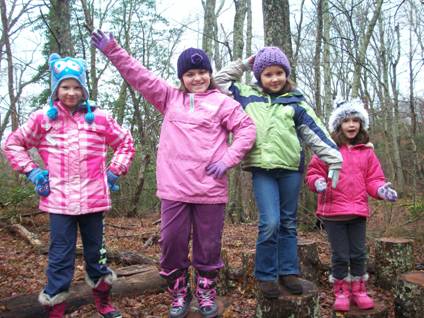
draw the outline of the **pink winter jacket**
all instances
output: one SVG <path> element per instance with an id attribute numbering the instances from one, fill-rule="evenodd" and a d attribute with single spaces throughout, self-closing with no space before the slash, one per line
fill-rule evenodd
<path id="1" fill-rule="evenodd" d="M 37 148 L 45 168 L 49 171 L 50 193 L 47 197 L 40 197 L 40 210 L 52 213 L 71 215 L 77 215 L 109 210 L 111 206 L 110 194 L 107 183 L 106 172 L 106 161 L 108 145 L 113 148 L 114 154 L 110 162 L 109 169 L 118 176 L 127 172 L 134 155 L 133 139 L 128 131 L 120 127 L 114 119 L 106 112 L 96 108 L 94 111 L 95 119 L 91 125 L 85 122 L 84 117 L 85 113 L 77 111 L 73 115 L 59 103 L 55 103 L 58 110 L 58 118 L 52 122 L 46 115 L 46 109 L 39 110 L 33 113 L 25 124 L 9 135 L 2 147 L 5 154 L 13 169 L 22 173 L 27 173 L 37 166 L 27 151 L 32 148 Z"/>
<path id="2" fill-rule="evenodd" d="M 212 176 L 206 175 L 206 168 L 209 164 L 222 160 L 229 168 L 238 164 L 253 145 L 256 137 L 256 130 L 253 122 L 243 110 L 238 102 L 214 89 L 203 93 L 190 94 L 182 91 L 156 76 L 113 41 L 105 50 L 105 54 L 129 84 L 141 93 L 146 100 L 157 108 L 164 116 L 160 136 L 157 158 L 157 196 L 162 199 L 199 204 L 211 204 L 224 203 L 228 202 L 227 187 L 227 178 L 216 179 Z M 228 139 L 229 132 L 233 132 L 233 142 L 229 146 Z"/>
<path id="3" fill-rule="evenodd" d="M 328 171 L 328 166 L 316 156 L 314 155 L 308 167 L 306 175 L 306 183 L 310 190 L 316 192 L 315 181 L 319 178 L 323 178 L 327 180 L 327 189 L 322 193 L 318 193 L 318 206 L 316 212 L 317 216 L 328 217 L 343 215 L 354 215 L 368 217 L 370 214 L 368 203 L 368 195 L 380 200 L 377 194 L 377 189 L 385 183 L 385 177 L 379 161 L 371 145 L 358 144 L 350 148 L 344 145 L 339 149 L 343 157 L 343 161 L 342 168 L 340 172 L 339 180 L 335 189 L 331 188 L 331 180 L 327 179 Z"/>

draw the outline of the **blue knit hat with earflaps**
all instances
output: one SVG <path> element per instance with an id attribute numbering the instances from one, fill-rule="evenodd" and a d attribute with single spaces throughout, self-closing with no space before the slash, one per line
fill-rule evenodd
<path id="1" fill-rule="evenodd" d="M 57 100 L 57 90 L 61 81 L 65 79 L 74 79 L 78 81 L 82 88 L 87 112 L 85 116 L 85 121 L 90 124 L 94 121 L 94 115 L 92 112 L 88 99 L 89 95 L 86 77 L 86 63 L 83 59 L 68 57 L 62 58 L 57 52 L 50 55 L 48 62 L 51 73 L 51 90 L 52 92 L 50 96 L 50 108 L 47 112 L 47 116 L 52 120 L 56 120 L 58 115 L 57 109 L 54 105 L 54 101 Z"/>

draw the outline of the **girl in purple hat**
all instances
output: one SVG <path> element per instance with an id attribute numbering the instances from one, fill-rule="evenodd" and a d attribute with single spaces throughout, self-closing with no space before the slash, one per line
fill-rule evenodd
<path id="1" fill-rule="evenodd" d="M 278 47 L 264 47 L 254 56 L 244 62 L 238 61 L 232 63 L 220 71 L 215 77 L 215 81 L 224 91 L 229 93 L 239 102 L 255 123 L 257 130 L 257 137 L 255 145 L 243 161 L 243 168 L 252 172 L 253 189 L 259 212 L 259 230 L 256 247 L 255 275 L 260 289 L 266 298 L 276 298 L 280 295 L 279 281 L 290 293 L 299 294 L 303 292 L 301 283 L 298 278 L 299 270 L 297 251 L 297 205 L 304 167 L 304 154 L 302 144 L 307 143 L 317 155 L 330 166 L 329 175 L 336 187 L 338 172 L 341 167 L 342 159 L 337 147 L 311 107 L 306 104 L 304 96 L 296 88 L 290 77 L 291 67 L 286 55 Z M 251 85 L 240 83 L 243 72 L 252 69 L 257 82 Z"/>
<path id="2" fill-rule="evenodd" d="M 173 298 L 169 314 L 173 318 L 186 317 L 192 297 L 188 282 L 188 269 L 190 264 L 196 269 L 196 288 L 195 292 L 203 317 L 215 317 L 218 312 L 215 287 L 219 269 L 224 265 L 220 256 L 225 204 L 228 200 L 226 170 L 238 164 L 254 143 L 256 130 L 252 121 L 237 102 L 215 89 L 211 76 L 212 70 L 209 58 L 202 49 L 188 48 L 180 54 L 177 65 L 178 77 L 181 82 L 181 88 L 175 88 L 151 72 L 119 46 L 111 34 L 106 35 L 100 30 L 92 34 L 92 42 L 114 65 L 129 84 L 137 90 L 164 116 L 161 131 L 157 159 L 157 195 L 161 200 L 161 257 L 160 262 L 161 274 L 168 282 L 168 289 Z M 191 263 L 189 257 L 189 241 L 191 232 L 193 252 Z M 231 146 L 227 141 L 230 133 L 234 134 Z"/>

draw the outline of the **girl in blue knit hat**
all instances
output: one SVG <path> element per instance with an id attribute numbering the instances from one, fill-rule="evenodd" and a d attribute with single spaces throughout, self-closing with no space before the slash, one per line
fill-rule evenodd
<path id="1" fill-rule="evenodd" d="M 226 171 L 239 163 L 252 146 L 255 139 L 255 125 L 237 102 L 217 90 L 211 78 L 212 70 L 209 58 L 202 49 L 188 48 L 179 55 L 177 66 L 177 75 L 181 82 L 181 88 L 174 87 L 147 69 L 117 44 L 112 35 L 97 31 L 92 34 L 92 44 L 103 52 L 130 85 L 135 89 L 164 116 L 160 136 L 156 167 L 157 181 L 157 195 L 161 200 L 161 257 L 160 261 L 161 275 L 168 281 L 168 289 L 173 299 L 168 315 L 173 318 L 184 318 L 188 312 L 192 297 L 189 285 L 188 269 L 191 264 L 196 270 L 196 288 L 195 292 L 202 316 L 208 318 L 215 317 L 218 312 L 216 301 L 216 282 L 219 269 L 224 266 L 220 256 L 225 204 L 228 200 Z M 189 260 L 189 237 L 192 236 L 192 256 Z M 233 142 L 228 145 L 228 137 L 231 132 L 233 136 Z"/>
<path id="2" fill-rule="evenodd" d="M 230 93 L 239 102 L 255 123 L 257 130 L 256 143 L 243 162 L 242 167 L 252 173 L 253 189 L 259 213 L 258 235 L 256 247 L 255 275 L 260 289 L 266 298 L 277 298 L 280 293 L 279 282 L 292 294 L 302 294 L 302 285 L 298 278 L 299 270 L 297 251 L 297 205 L 304 167 L 304 158 L 303 143 L 308 144 L 317 155 L 330 166 L 330 177 L 336 187 L 338 172 L 341 167 L 342 159 L 337 147 L 311 107 L 305 102 L 305 98 L 290 79 L 291 68 L 287 57 L 278 47 L 264 47 L 254 56 L 245 61 L 236 61 L 221 70 L 214 78 L 217 84 L 226 92 Z M 252 85 L 242 84 L 240 80 L 244 72 L 252 69 L 257 82 Z"/>
<path id="3" fill-rule="evenodd" d="M 86 79 L 86 63 L 83 59 L 68 57 L 63 58 L 54 52 L 49 58 L 49 66 L 51 73 L 51 86 L 50 105 L 31 114 L 27 122 L 9 135 L 3 146 L 4 152 L 13 169 L 26 175 L 29 181 L 35 185 L 35 189 L 40 198 L 40 210 L 49 213 L 50 229 L 50 242 L 48 254 L 47 283 L 39 295 L 39 302 L 44 305 L 50 318 L 65 317 L 66 303 L 74 272 L 76 252 L 77 234 L 79 228 L 83 245 L 87 285 L 92 287 L 93 297 L 99 314 L 105 318 L 121 318 L 121 314 L 112 304 L 110 298 L 112 283 L 116 278 L 115 274 L 106 264 L 106 251 L 104 243 L 104 213 L 111 208 L 110 190 L 118 190 L 117 178 L 127 172 L 135 152 L 131 135 L 127 130 L 120 127 L 110 114 L 92 105 L 88 100 L 89 96 Z M 44 168 L 39 167 L 29 154 L 30 148 L 36 148 L 44 164 Z M 108 147 L 113 148 L 114 154 L 108 166 L 106 161 Z"/>

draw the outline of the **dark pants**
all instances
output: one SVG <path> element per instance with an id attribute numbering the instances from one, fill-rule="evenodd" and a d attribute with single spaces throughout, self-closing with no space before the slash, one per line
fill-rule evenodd
<path id="1" fill-rule="evenodd" d="M 192 264 L 195 269 L 202 271 L 212 271 L 223 267 L 223 263 L 221 259 L 221 241 L 224 223 L 224 218 L 225 204 L 193 204 L 189 203 L 165 200 L 161 200 L 161 236 L 160 241 L 161 253 L 160 265 L 164 273 L 169 273 L 178 269 L 185 269 L 190 266 L 189 253 L 189 245 L 190 235 L 192 231 Z"/>
<path id="2" fill-rule="evenodd" d="M 46 272 L 48 280 L 44 292 L 52 297 L 62 292 L 69 290 L 74 272 L 75 259 L 76 255 L 77 228 L 79 225 L 83 246 L 83 250 L 85 262 L 85 267 L 87 274 L 93 282 L 97 282 L 100 277 L 111 274 L 111 270 L 106 266 L 106 251 L 104 246 L 103 235 L 104 224 L 103 223 L 103 212 L 74 216 L 58 214 L 50 214 L 50 242 L 48 258 L 48 267 Z"/>
<path id="3" fill-rule="evenodd" d="M 344 279 L 349 273 L 353 276 L 361 276 L 365 274 L 366 270 L 367 251 L 366 250 L 366 218 L 362 217 L 359 217 L 348 221 L 332 221 L 324 220 L 324 225 L 327 232 L 331 247 L 332 253 L 332 267 L 331 269 L 333 277 L 337 279 Z"/>

